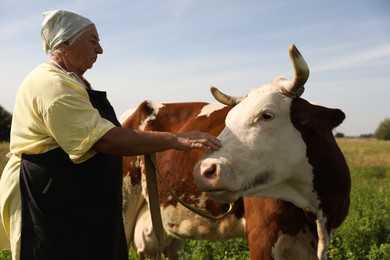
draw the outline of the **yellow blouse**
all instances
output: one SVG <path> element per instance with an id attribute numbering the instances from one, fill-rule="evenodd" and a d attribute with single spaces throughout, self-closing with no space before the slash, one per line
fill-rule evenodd
<path id="1" fill-rule="evenodd" d="M 103 119 L 90 103 L 88 94 L 82 84 L 62 70 L 49 64 L 40 64 L 24 80 L 17 94 L 11 127 L 10 150 L 12 155 L 0 177 L 0 249 L 11 249 L 13 260 L 19 260 L 21 221 L 21 202 L 19 184 L 19 178 L 20 158 L 23 153 L 32 154 L 39 154 L 60 147 L 67 153 L 73 162 L 80 163 L 90 158 L 97 153 L 90 149 L 102 136 L 115 126 L 110 121 Z"/>

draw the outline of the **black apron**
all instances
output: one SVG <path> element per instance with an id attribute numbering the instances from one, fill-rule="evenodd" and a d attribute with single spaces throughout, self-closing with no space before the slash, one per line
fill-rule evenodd
<path id="1" fill-rule="evenodd" d="M 74 164 L 60 147 L 42 154 L 33 155 L 23 154 L 21 162 L 20 175 L 20 185 L 22 202 L 21 260 L 128 260 L 128 254 L 122 218 L 122 157 L 99 153 L 81 164 Z M 117 126 L 121 126 L 116 118 L 114 110 L 108 101 L 105 92 L 87 90 L 92 104 L 99 112 L 102 117 L 112 122 Z"/>

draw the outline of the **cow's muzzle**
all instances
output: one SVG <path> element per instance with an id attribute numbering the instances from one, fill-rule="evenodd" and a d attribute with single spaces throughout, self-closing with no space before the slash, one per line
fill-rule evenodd
<path id="1" fill-rule="evenodd" d="M 210 198 L 216 201 L 224 203 L 228 203 L 233 202 L 237 200 L 239 196 L 240 187 L 240 183 L 233 179 L 231 173 L 231 169 L 227 163 L 222 159 L 216 159 L 208 158 L 200 161 L 195 165 L 194 169 L 193 174 L 197 187 L 202 191 L 207 193 Z"/>

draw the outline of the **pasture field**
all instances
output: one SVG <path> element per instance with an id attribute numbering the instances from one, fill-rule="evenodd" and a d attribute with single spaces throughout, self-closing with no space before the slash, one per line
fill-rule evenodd
<path id="1" fill-rule="evenodd" d="M 349 165 L 352 178 L 351 205 L 348 217 L 334 235 L 328 255 L 329 259 L 345 260 L 372 259 L 370 260 L 390 259 L 390 141 L 381 141 L 373 139 L 353 138 L 339 138 L 337 141 Z M 237 260 L 250 259 L 246 241 L 242 239 L 234 239 L 229 241 L 217 242 L 188 240 L 181 254 L 181 259 L 203 259 L 210 260 L 233 259 Z M 4 156 L 8 151 L 8 144 L 2 143 L 0 147 L 0 170 L 2 170 L 7 160 Z M 11 259 L 8 251 L 0 251 L 0 260 L 6 260 Z M 129 259 L 140 259 L 131 250 Z"/>

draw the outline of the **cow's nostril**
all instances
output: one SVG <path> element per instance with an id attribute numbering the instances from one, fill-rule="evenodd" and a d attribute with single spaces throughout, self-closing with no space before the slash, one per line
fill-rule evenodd
<path id="1" fill-rule="evenodd" d="M 217 164 L 211 164 L 211 165 L 207 167 L 207 168 L 203 170 L 202 174 L 205 178 L 209 178 L 208 179 L 213 177 L 216 171 L 217 166 L 215 165 Z"/>

